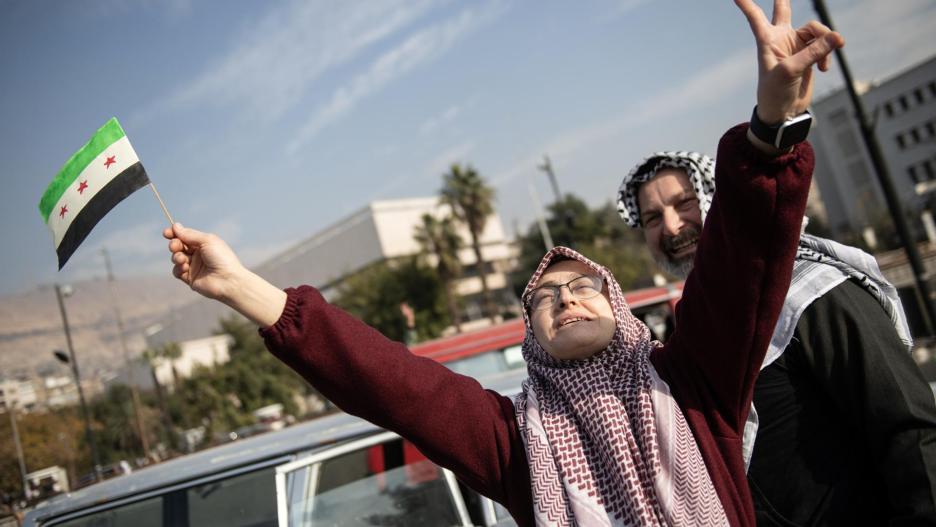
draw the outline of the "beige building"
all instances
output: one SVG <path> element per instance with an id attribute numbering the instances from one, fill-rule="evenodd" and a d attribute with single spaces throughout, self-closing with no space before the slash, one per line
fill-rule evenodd
<path id="1" fill-rule="evenodd" d="M 198 367 L 211 368 L 230 361 L 229 350 L 234 341 L 230 335 L 217 335 L 209 337 L 179 342 L 180 356 L 175 360 L 161 359 L 154 360 L 153 367 L 156 380 L 163 386 L 173 386 L 176 378 L 181 379 L 190 377 Z"/>
<path id="2" fill-rule="evenodd" d="M 15 408 L 20 411 L 30 411 L 36 408 L 39 402 L 39 398 L 33 381 L 29 379 L 5 379 L 0 381 L 0 407 L 9 408 Z"/>
<path id="3" fill-rule="evenodd" d="M 256 272 L 279 287 L 307 284 L 318 287 L 327 298 L 333 297 L 342 281 L 374 264 L 415 254 L 421 250 L 413 235 L 423 215 L 428 213 L 440 218 L 450 215 L 450 209 L 434 197 L 373 201 L 363 208 L 313 235 L 255 268 Z M 464 268 L 464 275 L 455 287 L 463 302 L 468 322 L 466 328 L 486 324 L 488 319 L 482 319 L 481 282 L 478 269 L 484 267 L 488 284 L 497 303 L 509 309 L 517 305 L 507 278 L 511 255 L 500 217 L 495 212 L 488 219 L 481 237 L 483 266 L 478 266 L 470 244 L 470 235 L 464 228 L 459 232 L 466 246 L 459 255 Z M 217 328 L 219 319 L 231 315 L 232 311 L 221 304 L 200 299 L 171 311 L 165 319 L 148 331 L 147 340 L 151 347 L 164 343 L 204 337 Z"/>

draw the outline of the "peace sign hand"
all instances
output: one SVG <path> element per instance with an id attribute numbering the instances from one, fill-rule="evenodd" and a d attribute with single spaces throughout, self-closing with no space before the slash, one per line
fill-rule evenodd
<path id="1" fill-rule="evenodd" d="M 773 20 L 768 20 L 766 15 L 753 0 L 735 0 L 736 5 L 741 9 L 749 23 L 757 45 L 759 72 L 757 94 L 758 116 L 765 124 L 776 124 L 805 112 L 811 101 L 813 84 L 812 66 L 817 64 L 821 71 L 827 71 L 831 61 L 831 53 L 836 49 L 844 46 L 844 40 L 841 35 L 816 21 L 811 21 L 796 30 L 791 26 L 791 12 L 789 0 L 774 0 Z"/>

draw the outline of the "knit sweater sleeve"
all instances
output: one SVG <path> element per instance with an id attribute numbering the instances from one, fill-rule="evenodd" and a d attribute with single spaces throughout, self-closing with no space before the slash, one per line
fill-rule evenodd
<path id="1" fill-rule="evenodd" d="M 682 298 L 676 310 L 676 330 L 656 360 L 683 382 L 678 391 L 693 390 L 690 399 L 706 402 L 706 418 L 713 434 L 735 438 L 741 434 L 750 405 L 755 381 L 788 289 L 813 167 L 813 152 L 808 142 L 797 145 L 791 153 L 771 158 L 756 150 L 746 138 L 747 125 L 739 125 L 728 131 L 720 141 L 716 167 L 716 194 L 705 222 L 692 271 L 686 281 Z"/>
<path id="2" fill-rule="evenodd" d="M 303 286 L 287 290 L 286 306 L 279 321 L 260 332 L 269 350 L 298 373 L 341 409 L 399 434 L 413 443 L 432 461 L 451 470 L 469 487 L 503 504 L 524 525 L 522 518 L 533 514 L 527 463 L 511 400 L 481 386 L 475 379 L 454 373 L 431 359 L 415 356 L 402 344 L 391 341 L 377 331 L 340 309 L 327 303 L 316 288 Z"/>

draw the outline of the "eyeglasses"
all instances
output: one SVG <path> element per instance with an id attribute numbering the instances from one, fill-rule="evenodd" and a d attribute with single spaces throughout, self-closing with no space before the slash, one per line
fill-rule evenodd
<path id="1" fill-rule="evenodd" d="M 561 289 L 564 287 L 568 288 L 573 297 L 579 300 L 584 300 L 589 299 L 601 294 L 603 287 L 603 280 L 599 277 L 595 276 L 583 275 L 563 284 L 542 286 L 534 289 L 527 295 L 527 305 L 531 311 L 535 311 L 544 310 L 552 308 L 559 299 Z"/>

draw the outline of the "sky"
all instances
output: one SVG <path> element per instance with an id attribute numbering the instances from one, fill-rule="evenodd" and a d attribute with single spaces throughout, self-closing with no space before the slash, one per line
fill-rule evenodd
<path id="1" fill-rule="evenodd" d="M 36 209 L 40 196 L 66 159 L 111 117 L 116 115 L 175 219 L 192 227 L 219 233 L 251 266 L 378 200 L 435 195 L 450 163 L 471 163 L 498 193 L 496 205 L 508 233 L 527 228 L 537 214 L 531 186 L 544 203 L 553 199 L 547 178 L 535 168 L 545 154 L 550 156 L 560 187 L 597 206 L 612 198 L 623 175 L 645 155 L 660 149 L 692 149 L 713 153 L 720 135 L 731 125 L 747 120 L 755 101 L 756 64 L 750 27 L 729 0 L 595 0 L 591 2 L 384 0 L 380 2 L 152 0 L 46 1 L 0 0 L 0 270 L 0 296 L 45 285 L 104 276 L 101 248 L 107 248 L 118 276 L 171 272 L 161 229 L 168 223 L 149 189 L 141 189 L 105 217 L 59 273 L 50 233 Z M 881 80 L 936 54 L 936 1 L 826 0 L 834 23 L 847 40 L 845 51 L 856 79 Z M 836 66 L 817 80 L 817 96 L 842 86 Z M 808 0 L 793 0 L 794 26 L 815 17 Z M 758 1 L 768 13 L 772 2 Z"/>

